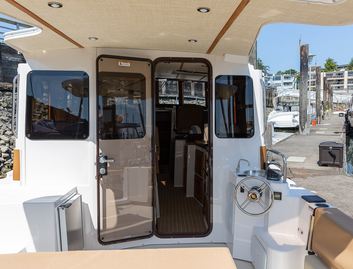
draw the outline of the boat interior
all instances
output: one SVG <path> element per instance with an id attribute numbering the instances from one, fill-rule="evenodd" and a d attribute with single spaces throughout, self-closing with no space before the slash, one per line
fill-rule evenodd
<path id="1" fill-rule="evenodd" d="M 155 112 L 155 128 L 157 151 L 156 163 L 157 197 L 157 233 L 161 236 L 197 236 L 205 235 L 210 229 L 210 191 L 211 181 L 209 155 L 209 133 L 210 105 L 209 90 L 210 66 L 207 61 L 188 60 L 184 61 L 178 60 L 161 60 L 156 63 L 154 76 L 155 82 L 156 105 Z"/>

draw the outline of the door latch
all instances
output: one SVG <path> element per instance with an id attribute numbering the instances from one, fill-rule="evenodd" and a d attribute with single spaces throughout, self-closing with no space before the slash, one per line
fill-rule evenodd
<path id="1" fill-rule="evenodd" d="M 107 175 L 107 171 L 108 165 L 106 164 L 110 163 L 114 163 L 114 159 L 108 159 L 108 157 L 104 155 L 100 155 L 99 157 L 98 164 L 98 168 L 99 174 L 100 176 L 104 176 Z"/>

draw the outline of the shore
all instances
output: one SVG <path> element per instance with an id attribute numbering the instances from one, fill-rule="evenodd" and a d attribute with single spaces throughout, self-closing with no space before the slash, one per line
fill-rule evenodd
<path id="1" fill-rule="evenodd" d="M 327 202 L 340 209 L 348 215 L 353 217 L 353 178 L 345 174 L 344 168 L 319 166 L 317 162 L 319 159 L 319 143 L 327 141 L 331 141 L 340 143 L 344 143 L 345 135 L 343 128 L 344 124 L 344 118 L 337 115 L 332 115 L 320 124 L 311 128 L 309 135 L 305 135 L 295 134 L 284 140 L 274 145 L 273 148 L 282 152 L 288 157 L 288 177 L 295 181 L 298 185 L 314 191 L 327 200 Z"/>

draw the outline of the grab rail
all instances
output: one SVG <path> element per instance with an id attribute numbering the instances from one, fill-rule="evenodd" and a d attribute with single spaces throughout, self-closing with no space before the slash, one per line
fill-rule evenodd
<path id="1" fill-rule="evenodd" d="M 287 159 L 286 155 L 276 150 L 272 149 L 267 149 L 266 157 L 266 161 L 267 167 L 268 169 L 269 163 L 268 161 L 269 153 L 271 153 L 275 154 L 281 157 L 282 159 L 283 166 L 281 167 L 282 179 L 282 183 L 286 183 L 287 177 Z"/>
<path id="2" fill-rule="evenodd" d="M 12 114 L 11 129 L 13 134 L 17 137 L 17 117 L 18 101 L 18 97 L 19 79 L 19 75 L 16 75 L 13 80 L 13 85 L 12 104 Z"/>

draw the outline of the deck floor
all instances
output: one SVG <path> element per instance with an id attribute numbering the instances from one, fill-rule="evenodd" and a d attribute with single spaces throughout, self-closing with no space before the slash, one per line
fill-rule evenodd
<path id="1" fill-rule="evenodd" d="M 207 232 L 208 228 L 204 217 L 202 205 L 195 199 L 185 197 L 185 193 L 183 188 L 176 188 L 164 186 L 160 186 L 159 191 L 160 213 L 160 217 L 158 221 L 158 234 L 167 234 L 179 235 L 187 234 L 203 234 Z"/>

